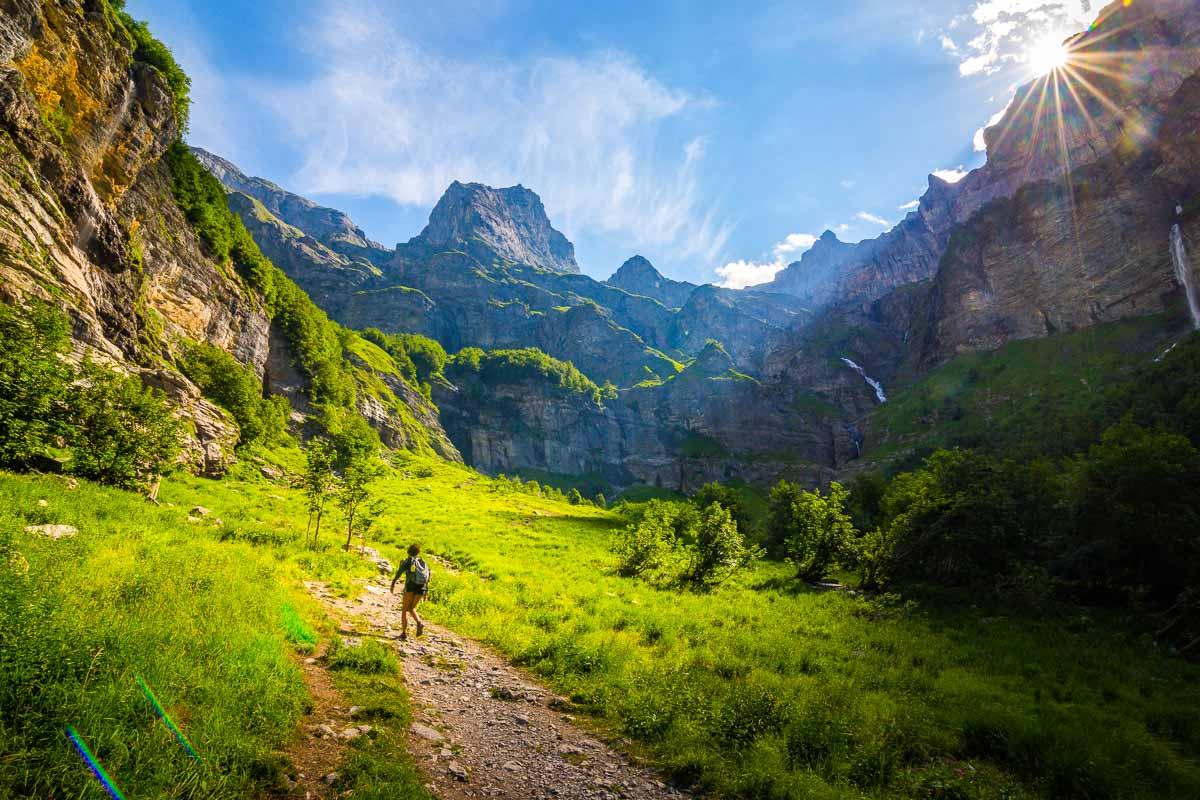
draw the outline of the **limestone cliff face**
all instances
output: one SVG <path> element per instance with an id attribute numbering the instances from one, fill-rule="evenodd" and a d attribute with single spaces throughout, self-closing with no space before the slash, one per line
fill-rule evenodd
<path id="1" fill-rule="evenodd" d="M 965 350 L 991 349 L 1013 339 L 1035 337 L 1134 315 L 1183 310 L 1186 306 L 1169 245 L 1172 226 L 1179 223 L 1186 248 L 1193 253 L 1200 244 L 1200 147 L 1196 133 L 1200 110 L 1200 79 L 1199 75 L 1182 84 L 1162 113 L 1156 135 L 1133 150 L 1117 152 L 1072 171 L 1070 181 L 1046 181 L 1025 186 L 1014 196 L 993 201 L 955 230 L 933 286 L 929 340 L 924 343 L 926 359 L 934 364 Z"/>
<path id="2" fill-rule="evenodd" d="M 239 432 L 227 413 L 201 396 L 201 392 L 172 366 L 184 341 L 204 341 L 226 350 L 303 408 L 304 380 L 296 373 L 282 337 L 273 334 L 264 301 L 227 266 L 210 258 L 175 202 L 164 154 L 179 137 L 173 96 L 165 79 L 152 67 L 136 60 L 127 34 L 105 0 L 0 0 L 0 303 L 22 303 L 37 298 L 63 308 L 71 318 L 77 358 L 91 354 L 163 391 L 191 426 L 185 455 L 192 468 L 212 475 L 230 464 Z M 326 247 L 319 252 L 346 273 L 368 268 Z M 347 241 L 353 237 L 331 222 L 329 240 Z M 283 224 L 259 205 L 261 225 Z M 409 399 L 417 419 L 426 403 L 419 397 Z M 296 244 L 318 250 L 322 244 L 303 239 Z M 399 424 L 394 408 L 383 422 Z"/>
<path id="3" fill-rule="evenodd" d="M 697 286 L 693 283 L 672 280 L 665 277 L 645 258 L 639 255 L 635 255 L 627 260 L 614 274 L 607 279 L 606 283 L 632 294 L 648 297 L 658 301 L 668 308 L 678 308 L 683 306 Z"/>
<path id="4" fill-rule="evenodd" d="M 161 364 L 179 337 L 213 342 L 260 370 L 266 358 L 268 322 L 260 303 L 205 255 L 170 197 L 167 175 L 159 159 L 177 136 L 172 97 L 164 79 L 153 69 L 136 61 L 103 2 L 6 0 L 0 3 L 0 200 L 0 300 L 12 303 L 40 297 L 69 311 L 80 355 L 86 351 L 142 376 L 145 382 L 162 388 L 194 425 L 187 454 L 196 469 L 219 473 L 231 458 L 236 432 L 225 412 L 203 399 L 194 385 Z"/>
<path id="5" fill-rule="evenodd" d="M 579 273 L 572 243 L 551 225 L 538 195 L 521 185 L 499 189 L 476 183 L 465 184 L 455 181 L 448 188 L 431 213 L 429 224 L 407 247 L 433 251 L 462 250 L 485 262 L 495 257 L 556 272 Z M 402 247 L 397 258 L 404 259 L 407 255 Z"/>
<path id="6" fill-rule="evenodd" d="M 686 370 L 660 386 L 644 386 L 620 392 L 619 397 L 597 404 L 591 397 L 547 386 L 544 381 L 528 380 L 483 384 L 473 372 L 452 367 L 446 373 L 452 384 L 437 388 L 435 395 L 446 429 L 468 463 L 491 473 L 531 470 L 598 477 L 617 488 L 639 483 L 691 491 L 708 481 L 742 480 L 762 486 L 783 478 L 811 483 L 827 482 L 838 450 L 846 457 L 847 438 L 832 435 L 826 421 L 796 409 L 787 395 L 735 371 L 730 358 L 719 345 L 708 345 Z"/>
<path id="7" fill-rule="evenodd" d="M 192 147 L 192 152 L 203 165 L 226 186 L 229 191 L 257 201 L 263 206 L 251 218 L 272 217 L 300 231 L 344 259 L 343 265 L 349 263 L 369 267 L 390 260 L 391 252 L 372 240 L 343 212 L 316 204 L 310 200 L 285 190 L 270 181 L 246 175 L 232 163 L 203 149 Z"/>
<path id="8" fill-rule="evenodd" d="M 1200 8 L 1191 0 L 1151 0 L 1130 4 L 1119 0 L 1100 11 L 1095 26 L 1069 40 L 1070 62 L 1068 70 L 1040 78 L 1020 88 L 1002 119 L 984 133 L 989 152 L 986 164 L 952 185 L 932 176 L 917 209 L 882 237 L 852 245 L 843 244 L 828 231 L 812 249 L 761 288 L 792 293 L 817 308 L 840 303 L 870 303 L 895 287 L 932 277 L 954 231 L 992 201 L 1014 197 L 1024 186 L 1045 181 L 1062 182 L 1067 172 L 1118 156 L 1127 160 L 1153 140 L 1179 88 L 1200 66 Z"/>

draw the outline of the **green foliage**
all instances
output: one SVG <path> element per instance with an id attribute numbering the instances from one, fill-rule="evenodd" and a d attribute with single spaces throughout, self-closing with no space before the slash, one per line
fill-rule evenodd
<path id="1" fill-rule="evenodd" d="M 584 502 L 584 498 L 577 488 L 572 488 L 567 494 L 568 502 L 573 505 L 580 505 Z"/>
<path id="2" fill-rule="evenodd" d="M 188 129 L 190 110 L 190 94 L 191 82 L 189 77 L 178 64 L 170 50 L 161 42 L 152 36 L 146 23 L 135 19 L 125 12 L 123 0 L 107 0 L 109 7 L 115 12 L 115 16 L 119 24 L 129 38 L 133 51 L 134 60 L 151 66 L 164 78 L 174 99 L 174 111 L 177 124 L 182 133 Z"/>
<path id="3" fill-rule="evenodd" d="M 317 634 L 307 622 L 300 615 L 293 604 L 289 602 L 284 604 L 281 610 L 281 617 L 286 640 L 293 645 L 297 652 L 308 654 L 315 652 L 319 639 Z"/>
<path id="4" fill-rule="evenodd" d="M 639 510 L 636 520 L 614 535 L 612 550 L 618 559 L 618 571 L 625 576 L 647 575 L 657 573 L 670 573 L 680 563 L 681 549 L 686 540 L 694 538 L 699 515 L 691 506 L 667 501 L 652 500 Z"/>
<path id="5" fill-rule="evenodd" d="M 535 348 L 484 351 L 479 348 L 467 347 L 449 359 L 449 364 L 460 369 L 478 374 L 484 385 L 535 380 L 548 383 L 565 393 L 588 396 L 597 406 L 615 396 L 615 389 L 607 388 L 603 389 L 582 373 L 571 362 L 558 360 Z"/>
<path id="6" fill-rule="evenodd" d="M 1158 602 L 1169 604 L 1200 579 L 1200 454 L 1187 438 L 1178 434 L 1148 430 L 1126 421 L 1108 430 L 1078 466 L 1078 522 L 1073 540 L 1079 549 L 1072 557 L 1072 574 L 1086 579 L 1104 589 L 1134 597 L 1149 591 Z"/>
<path id="7" fill-rule="evenodd" d="M 68 386 L 73 378 L 73 370 L 62 358 L 69 349 L 67 319 L 61 312 L 40 303 L 25 309 L 0 305 L 0 464 L 9 468 L 27 466 L 34 458 L 45 454 L 57 438 L 67 432 L 65 405 Z"/>
<path id="8" fill-rule="evenodd" d="M 180 451 L 183 424 L 174 415 L 161 392 L 144 387 L 138 378 L 124 375 L 86 360 L 81 367 L 78 380 L 70 389 L 67 402 L 71 418 L 70 447 L 72 455 L 71 470 L 77 475 L 128 489 L 145 486 L 167 471 Z"/>
<path id="9" fill-rule="evenodd" d="M 312 437 L 304 447 L 305 465 L 302 484 L 308 512 L 308 524 L 306 528 L 305 539 L 309 546 L 315 546 L 319 538 L 320 527 L 328 498 L 336 483 L 333 467 L 337 453 L 331 442 L 323 437 Z"/>
<path id="10" fill-rule="evenodd" d="M 846 507 L 848 492 L 837 482 L 832 483 L 827 494 L 822 495 L 819 490 L 804 491 L 794 484 L 781 481 L 772 491 L 770 499 L 769 543 L 782 551 L 797 570 L 798 577 L 807 581 L 820 581 L 835 564 L 844 564 L 849 561 L 857 536 Z"/>
<path id="11" fill-rule="evenodd" d="M 392 675 L 397 673 L 399 667 L 395 655 L 389 648 L 373 638 L 364 639 L 360 645 L 349 645 L 340 637 L 335 637 L 332 641 L 326 657 L 330 670 L 346 670 L 365 675 Z"/>
<path id="12" fill-rule="evenodd" d="M 258 443 L 272 444 L 285 434 L 290 408 L 285 398 L 277 397 L 264 398 L 262 383 L 251 369 L 242 365 L 225 351 L 206 343 L 193 343 L 188 345 L 179 361 L 180 370 L 200 388 L 203 394 L 231 413 L 239 427 L 241 444 Z"/>
<path id="13" fill-rule="evenodd" d="M 700 511 L 698 523 L 695 530 L 695 541 L 690 564 L 685 579 L 695 588 L 707 590 L 722 584 L 747 567 L 762 554 L 757 549 L 746 545 L 744 538 L 727 510 L 718 504 L 714 503 Z"/>
<path id="14" fill-rule="evenodd" d="M 895 561 L 893 572 L 898 576 L 930 580 L 945 586 L 994 586 L 1012 572 L 1018 559 L 1027 555 L 1032 544 L 1031 533 L 1019 512 L 1023 502 L 1013 473 L 1020 469 L 1012 464 L 1002 464 L 970 450 L 940 451 L 931 456 L 920 470 L 899 475 L 893 480 L 881 502 Z"/>
<path id="15" fill-rule="evenodd" d="M 717 482 L 711 482 L 702 486 L 690 499 L 698 509 L 703 509 L 714 503 L 718 503 L 729 512 L 739 531 L 744 536 L 748 536 L 751 532 L 753 526 L 750 512 L 741 493 L 736 489 Z"/>
<path id="16" fill-rule="evenodd" d="M 139 496 L 82 481 L 73 490 L 59 477 L 0 476 L 0 735 L 0 798 L 96 798 L 106 796 L 64 737 L 64 726 L 73 724 L 128 797 L 233 800 L 269 794 L 264 770 L 288 743 L 305 710 L 306 694 L 302 676 L 290 657 L 280 611 L 290 602 L 288 584 L 278 574 L 273 554 L 244 544 L 219 542 L 213 532 L 187 523 L 185 509 L 151 505 Z M 143 677 L 204 759 L 191 760 L 159 720 L 137 686 L 136 677 Z M 79 528 L 78 537 L 55 542 L 23 532 L 26 525 L 50 522 Z"/>
<path id="17" fill-rule="evenodd" d="M 221 264 L 232 264 L 252 289 L 259 293 L 270 310 L 276 306 L 276 281 L 290 283 L 261 252 L 239 217 L 228 206 L 226 192 L 220 182 L 206 170 L 182 141 L 173 144 L 164 156 L 171 175 L 173 194 L 182 211 L 214 258 Z"/>

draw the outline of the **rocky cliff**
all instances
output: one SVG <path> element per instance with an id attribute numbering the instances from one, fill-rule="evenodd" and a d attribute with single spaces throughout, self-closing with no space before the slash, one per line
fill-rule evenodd
<path id="1" fill-rule="evenodd" d="M 635 255 L 622 264 L 615 273 L 604 282 L 631 294 L 649 297 L 669 308 L 678 308 L 684 305 L 697 286 L 691 283 L 671 280 L 664 276 L 643 256 Z"/>
<path id="2" fill-rule="evenodd" d="M 205 341 L 225 350 L 271 383 L 274 375 L 292 374 L 300 397 L 306 382 L 296 373 L 286 336 L 276 335 L 267 303 L 229 264 L 215 258 L 198 237 L 174 197 L 171 170 L 163 156 L 177 140 L 187 101 L 181 101 L 180 73 L 169 77 L 162 67 L 143 61 L 130 28 L 134 23 L 103 0 L 0 0 L 0 259 L 0 301 L 17 304 L 36 298 L 58 305 L 70 315 L 78 357 L 89 353 L 162 389 L 192 425 L 187 459 L 197 470 L 220 473 L 232 460 L 238 431 L 230 415 L 209 401 L 174 366 L 181 347 L 189 341 Z M 429 436 L 446 441 L 439 428 Z"/>
<path id="3" fill-rule="evenodd" d="M 1020 87 L 1003 117 L 985 131 L 987 163 L 952 185 L 932 175 L 918 208 L 887 234 L 852 245 L 841 243 L 829 231 L 801 258 L 760 288 L 791 293 L 818 308 L 837 303 L 870 303 L 894 287 L 932 277 L 955 229 L 993 201 L 1013 197 L 1026 185 L 1046 181 L 1062 183 L 1072 170 L 1112 158 L 1130 160 L 1155 138 L 1179 88 L 1200 66 L 1200 7 L 1190 0 L 1152 0 L 1132 4 L 1119 0 L 1101 11 L 1094 26 L 1068 40 L 1068 66 Z"/>

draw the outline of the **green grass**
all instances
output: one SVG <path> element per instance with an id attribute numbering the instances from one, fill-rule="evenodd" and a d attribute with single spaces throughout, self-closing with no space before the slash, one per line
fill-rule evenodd
<path id="1" fill-rule="evenodd" d="M 962 354 L 910 386 L 889 387 L 889 401 L 877 407 L 871 418 L 867 450 L 872 460 L 889 460 L 910 451 L 951 446 L 982 446 L 1015 457 L 1070 454 L 1096 439 L 1104 419 L 1105 390 L 1163 351 L 1172 342 L 1171 329 L 1163 314 L 1099 325 L 1086 330 L 1009 343 L 996 351 Z"/>
<path id="2" fill-rule="evenodd" d="M 668 774 L 720 797 L 1009 798 L 1156 798 L 1200 795 L 1200 669 L 1122 633 L 1122 621 L 1078 612 L 1030 614 L 972 605 L 969 597 L 924 598 L 905 604 L 798 588 L 787 565 L 765 563 L 709 595 L 682 593 L 617 576 L 607 544 L 622 518 L 589 505 L 574 506 L 506 488 L 504 484 L 435 459 L 397 454 L 397 468 L 379 487 L 386 509 L 372 543 L 394 562 L 413 539 L 437 560 L 426 615 L 493 646 L 573 700 L 581 719 L 650 759 Z M 299 471 L 299 452 L 254 451 L 223 481 L 177 476 L 164 483 L 161 509 L 127 494 L 84 486 L 72 492 L 56 479 L 0 476 L 0 529 L 30 566 L 27 575 L 4 572 L 0 659 L 0 796 L 99 796 L 60 731 L 74 723 L 131 797 L 249 797 L 268 784 L 307 700 L 290 652 L 311 643 L 321 626 L 313 601 L 295 591 L 300 577 L 325 581 L 344 596 L 356 595 L 372 564 L 338 548 L 339 524 L 335 516 L 321 534 L 326 548 L 312 553 L 299 547 L 304 517 L 298 491 L 262 478 L 253 459 L 268 458 L 289 473 Z M 358 797 L 422 797 L 421 781 L 402 752 L 407 704 L 387 651 L 350 654 L 331 640 L 336 685 L 380 722 L 377 737 L 355 742 L 338 784 Z M 132 675 L 144 675 L 207 761 L 193 764 L 144 709 Z M 85 533 L 57 543 L 29 538 L 24 524 L 66 521 Z M 205 504 L 224 525 L 186 523 L 187 508 Z"/>

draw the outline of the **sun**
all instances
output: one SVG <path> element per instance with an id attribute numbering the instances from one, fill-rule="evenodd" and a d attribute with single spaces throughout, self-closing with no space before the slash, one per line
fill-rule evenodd
<path id="1" fill-rule="evenodd" d="M 1069 59 L 1069 51 L 1059 36 L 1048 36 L 1031 45 L 1026 54 L 1026 60 L 1033 74 L 1039 76 L 1054 72 L 1066 66 Z"/>

